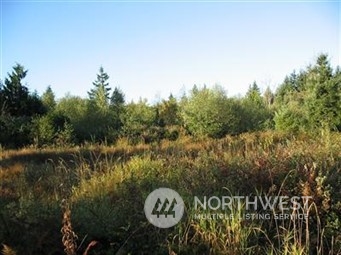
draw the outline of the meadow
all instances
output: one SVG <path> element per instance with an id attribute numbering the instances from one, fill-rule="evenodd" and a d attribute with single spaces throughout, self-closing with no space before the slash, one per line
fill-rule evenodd
<path id="1" fill-rule="evenodd" d="M 0 150 L 0 240 L 3 254 L 65 254 L 69 255 L 82 254 L 258 254 L 290 255 L 297 254 L 341 254 L 341 134 L 329 132 L 318 135 L 303 134 L 290 134 L 286 132 L 268 131 L 229 136 L 220 139 L 206 138 L 199 139 L 182 135 L 175 141 L 164 140 L 148 144 L 142 143 L 131 145 L 127 139 L 120 139 L 113 145 L 84 144 L 80 146 L 66 147 L 27 148 L 16 150 Z M 243 196 L 311 196 L 307 208 L 302 209 L 309 216 L 304 219 L 248 219 L 240 217 L 246 211 L 245 207 L 234 207 L 227 212 L 234 217 L 217 220 L 198 219 L 193 204 L 193 196 L 227 196 L 232 194 Z M 144 202 L 149 193 L 160 186 L 175 189 L 182 197 L 185 203 L 185 213 L 181 221 L 173 228 L 161 229 L 149 223 L 144 214 Z"/>

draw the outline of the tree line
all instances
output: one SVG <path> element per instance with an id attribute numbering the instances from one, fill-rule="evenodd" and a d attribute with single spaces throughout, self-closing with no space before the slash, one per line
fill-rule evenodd
<path id="1" fill-rule="evenodd" d="M 341 71 L 339 67 L 332 69 L 327 54 L 321 54 L 317 58 L 315 63 L 298 72 L 294 71 L 286 77 L 274 93 L 268 87 L 263 94 L 255 81 L 250 85 L 245 97 L 228 97 L 224 89 L 217 85 L 212 88 L 195 86 L 178 100 L 172 95 L 154 105 L 148 104 L 147 100 L 126 103 L 123 91 L 117 87 L 112 90 L 108 82 L 109 76 L 101 66 L 93 84 L 93 88 L 88 92 L 88 98 L 69 95 L 57 100 L 50 85 L 41 96 L 31 91 L 22 83 L 28 72 L 21 64 L 16 64 L 0 86 L 0 145 L 7 148 L 15 148 L 30 145 L 40 146 L 51 145 L 66 146 L 88 142 L 98 143 L 102 142 L 113 143 L 124 136 L 131 143 L 143 142 L 147 143 L 158 142 L 164 139 L 175 140 L 182 134 L 203 137 L 221 138 L 227 135 L 236 135 L 241 133 L 272 129 L 282 130 L 290 132 L 341 131 Z"/>

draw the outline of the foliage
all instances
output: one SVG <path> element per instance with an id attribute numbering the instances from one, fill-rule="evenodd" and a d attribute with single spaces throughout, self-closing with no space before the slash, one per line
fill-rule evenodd
<path id="1" fill-rule="evenodd" d="M 32 143 L 31 134 L 32 125 L 30 117 L 20 116 L 22 117 L 15 117 L 4 115 L 0 116 L 0 144 L 9 148 L 16 148 L 31 144 Z"/>
<path id="2" fill-rule="evenodd" d="M 315 65 L 309 66 L 298 74 L 294 72 L 284 80 L 283 84 L 277 90 L 275 101 L 277 111 L 274 120 L 276 124 L 276 128 L 283 130 L 297 130 L 299 129 L 307 131 L 314 130 L 340 130 L 341 122 L 341 96 L 340 75 L 336 69 L 335 73 L 329 63 L 327 54 L 320 54 L 317 59 Z"/>
<path id="3" fill-rule="evenodd" d="M 194 85 L 188 96 L 184 96 L 179 100 L 170 95 L 168 99 L 152 105 L 145 101 L 126 103 L 124 93 L 116 86 L 110 96 L 111 89 L 108 82 L 109 76 L 101 66 L 99 72 L 87 99 L 75 96 L 68 95 L 56 101 L 54 93 L 49 85 L 41 98 L 36 92 L 30 93 L 22 83 L 28 72 L 18 63 L 0 86 L 0 106 L 1 126 L 0 145 L 7 147 L 19 147 L 31 144 L 40 146 L 55 145 L 56 142 L 81 144 L 85 142 L 104 143 L 115 143 L 119 138 L 126 137 L 133 145 L 140 142 L 153 143 L 158 143 L 164 139 L 175 140 L 184 133 L 190 134 L 197 138 L 207 137 L 216 138 L 250 132 L 273 129 L 292 132 L 320 132 L 341 131 L 341 72 L 339 67 L 333 70 L 325 53 L 317 56 L 316 63 L 298 72 L 294 71 L 284 79 L 274 94 L 268 87 L 262 96 L 256 80 L 252 83 L 244 97 L 228 97 L 222 87 L 218 86 L 211 88 L 205 86 L 201 88 Z"/>
<path id="4" fill-rule="evenodd" d="M 341 123 L 341 76 L 336 74 L 334 75 L 329 63 L 325 54 L 318 57 L 316 65 L 309 70 L 307 84 L 309 86 L 310 92 L 306 105 L 310 119 L 312 127 L 316 128 L 321 127 L 330 130 L 337 130 Z"/>
<path id="5" fill-rule="evenodd" d="M 54 92 L 52 90 L 51 86 L 48 86 L 46 90 L 43 94 L 41 98 L 43 105 L 48 113 L 54 110 L 56 105 L 55 96 Z"/>
<path id="6" fill-rule="evenodd" d="M 40 118 L 36 118 L 33 122 L 34 127 L 35 126 L 33 135 L 34 137 L 35 143 L 39 146 L 42 144 L 52 144 L 52 141 L 55 135 L 56 130 L 55 129 L 52 118 L 47 115 Z"/>
<path id="7" fill-rule="evenodd" d="M 59 114 L 65 116 L 69 119 L 72 126 L 75 132 L 75 138 L 80 142 L 91 138 L 91 132 L 94 130 L 93 125 L 96 123 L 91 122 L 91 115 L 95 114 L 89 110 L 89 105 L 88 101 L 79 97 L 68 95 L 60 100 L 57 105 L 55 111 Z"/>
<path id="8" fill-rule="evenodd" d="M 267 99 L 262 97 L 258 86 L 255 81 L 252 86 L 250 86 L 248 91 L 245 97 L 240 101 L 241 107 L 238 112 L 238 115 L 241 116 L 241 121 L 239 127 L 239 132 L 244 132 L 257 131 L 272 128 L 273 111 L 270 107 L 272 98 L 271 91 L 267 90 Z"/>
<path id="9" fill-rule="evenodd" d="M 155 107 L 157 107 L 158 119 L 157 121 L 159 125 L 164 126 L 170 126 L 179 125 L 181 121 L 179 114 L 179 106 L 177 101 L 175 97 L 171 94 L 168 99 L 169 100 L 164 100 Z"/>
<path id="10" fill-rule="evenodd" d="M 28 71 L 24 69 L 22 65 L 18 64 L 13 67 L 12 73 L 8 74 L 8 78 L 5 78 L 4 84 L 2 86 L 0 93 L 1 98 L 0 102 L 3 104 L 0 107 L 2 110 L 2 112 L 15 117 L 24 116 L 31 116 L 35 114 L 40 114 L 44 113 L 44 109 L 42 104 L 39 98 L 35 93 L 31 94 L 26 86 L 22 85 L 22 81 L 26 76 Z"/>
<path id="11" fill-rule="evenodd" d="M 250 85 L 245 97 L 248 100 L 252 102 L 256 105 L 261 106 L 263 105 L 263 100 L 261 96 L 260 89 L 255 81 L 254 81 L 251 87 L 251 85 Z"/>
<path id="12" fill-rule="evenodd" d="M 32 116 L 40 115 L 46 112 L 42 102 L 36 93 L 30 93 L 27 87 L 22 84 L 22 80 L 26 77 L 28 71 L 21 65 L 18 64 L 13 67 L 12 73 L 8 74 L 8 78 L 5 78 L 4 84 L 0 83 L 0 145 L 8 147 L 20 147 L 25 145 L 32 144 L 31 134 L 32 122 Z"/>
<path id="13" fill-rule="evenodd" d="M 309 123 L 307 111 L 306 110 L 301 108 L 297 102 L 291 102 L 285 107 L 283 107 L 277 111 L 274 118 L 275 124 L 275 128 L 278 130 L 282 130 L 286 131 L 293 132 L 303 131 L 307 127 Z"/>
<path id="14" fill-rule="evenodd" d="M 115 88 L 110 99 L 110 105 L 114 110 L 115 111 L 121 111 L 125 103 L 125 96 L 121 89 L 120 89 L 116 87 Z"/>
<path id="15" fill-rule="evenodd" d="M 109 76 L 106 72 L 105 74 L 103 67 L 100 67 L 99 72 L 99 74 L 97 74 L 97 79 L 93 83 L 93 84 L 95 88 L 91 89 L 88 93 L 91 102 L 93 102 L 96 107 L 102 111 L 106 111 L 109 106 L 109 94 L 111 89 L 108 82 Z"/>
<path id="16" fill-rule="evenodd" d="M 33 121 L 32 135 L 34 140 L 34 144 L 39 147 L 45 145 L 50 145 L 55 144 L 61 146 L 63 146 L 71 143 L 73 139 L 73 129 L 71 125 L 68 117 L 60 113 L 56 112 L 50 112 L 50 113 L 41 117 L 36 117 Z"/>
<path id="17" fill-rule="evenodd" d="M 122 129 L 123 125 L 123 119 L 125 112 L 125 96 L 121 89 L 115 87 L 110 100 L 110 110 L 112 113 L 112 123 L 110 127 L 109 126 L 109 131 L 108 138 L 114 141 L 116 141 L 121 134 Z"/>
<path id="18" fill-rule="evenodd" d="M 218 138 L 228 134 L 233 134 L 238 132 L 239 117 L 234 109 L 236 106 L 233 100 L 227 98 L 226 94 L 221 87 L 216 86 L 215 88 L 211 89 L 205 87 L 199 90 L 197 88 L 193 88 L 191 92 L 190 97 L 183 100 L 181 108 L 181 114 L 185 128 L 192 134 L 201 137 L 205 136 Z"/>
<path id="19" fill-rule="evenodd" d="M 267 107 L 271 107 L 273 105 L 274 101 L 274 94 L 271 90 L 269 86 L 268 86 L 265 91 L 263 97 L 264 95 L 264 102 Z"/>
<path id="20" fill-rule="evenodd" d="M 136 103 L 133 102 L 127 105 L 123 117 L 123 134 L 134 143 L 148 140 L 150 135 L 149 130 L 155 122 L 156 112 L 152 107 L 148 105 L 146 100 L 141 99 Z"/>

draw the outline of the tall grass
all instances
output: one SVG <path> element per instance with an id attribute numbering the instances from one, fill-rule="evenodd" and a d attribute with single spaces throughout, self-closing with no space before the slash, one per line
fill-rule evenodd
<path id="1" fill-rule="evenodd" d="M 341 194 L 339 188 L 341 184 L 341 134 L 331 133 L 326 137 L 315 137 L 309 134 L 292 134 L 273 132 L 264 132 L 223 138 L 219 140 L 184 138 L 174 141 L 163 141 L 159 143 L 131 145 L 123 139 L 114 146 L 104 146 L 88 144 L 82 147 L 64 148 L 46 148 L 39 150 L 32 148 L 16 151 L 0 150 L 0 226 L 0 242 L 21 254 L 61 254 L 68 246 L 67 254 L 82 254 L 91 249 L 96 254 L 274 254 L 337 254 L 341 252 Z M 305 213 L 310 216 L 306 219 L 295 218 L 291 219 L 249 220 L 243 218 L 247 208 L 233 206 L 231 210 L 222 212 L 233 216 L 219 220 L 209 220 L 194 218 L 193 196 L 226 195 L 226 188 L 230 194 L 248 196 L 260 195 L 312 196 L 309 206 L 298 211 L 292 210 L 292 215 Z M 162 230 L 150 225 L 143 214 L 144 201 L 150 192 L 159 187 L 168 187 L 178 191 L 185 201 L 186 212 L 181 222 L 173 228 Z M 69 206 L 59 207 L 64 198 Z"/>

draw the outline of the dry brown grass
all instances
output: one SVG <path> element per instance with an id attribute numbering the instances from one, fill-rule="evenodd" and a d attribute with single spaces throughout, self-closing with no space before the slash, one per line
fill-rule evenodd
<path id="1" fill-rule="evenodd" d="M 73 231 L 71 223 L 71 212 L 68 201 L 64 199 L 61 204 L 63 213 L 62 226 L 61 230 L 62 236 L 62 242 L 64 246 L 64 250 L 67 255 L 76 255 L 77 247 L 77 240 L 78 238 L 74 231 Z"/>
<path id="2" fill-rule="evenodd" d="M 7 245 L 5 244 L 1 245 L 3 246 L 2 251 L 2 255 L 16 255 L 16 251 Z"/>
<path id="3" fill-rule="evenodd" d="M 0 197 L 7 198 L 13 198 L 17 196 L 17 188 L 15 184 L 18 180 L 19 180 L 20 176 L 24 170 L 25 166 L 21 163 L 17 162 L 12 165 L 13 166 L 7 167 L 0 167 Z"/>

